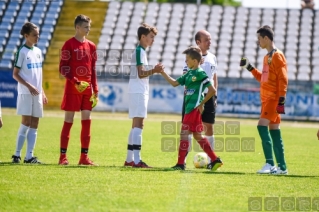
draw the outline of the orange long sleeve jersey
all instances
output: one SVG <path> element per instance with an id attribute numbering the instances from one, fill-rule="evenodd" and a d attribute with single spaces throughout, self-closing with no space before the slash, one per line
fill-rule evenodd
<path id="1" fill-rule="evenodd" d="M 268 54 L 264 57 L 263 64 L 263 71 L 261 72 L 255 68 L 251 71 L 256 80 L 260 82 L 261 85 L 260 90 L 260 97 L 262 102 L 269 100 L 278 100 L 281 96 L 285 97 L 286 95 L 288 84 L 287 71 L 287 67 L 286 60 L 284 55 L 281 51 L 277 50 L 274 53 L 270 59 L 270 54 Z"/>

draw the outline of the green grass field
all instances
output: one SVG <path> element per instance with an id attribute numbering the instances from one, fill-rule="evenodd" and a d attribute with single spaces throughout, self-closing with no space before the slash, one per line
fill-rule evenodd
<path id="1" fill-rule="evenodd" d="M 126 168 L 122 166 L 126 157 L 127 137 L 130 129 L 131 123 L 126 114 L 114 113 L 93 113 L 92 118 L 90 157 L 100 167 L 89 167 L 77 166 L 80 153 L 80 121 L 78 113 L 71 132 L 68 154 L 70 165 L 63 167 L 57 165 L 59 154 L 59 138 L 63 120 L 63 111 L 45 111 L 46 117 L 40 120 L 37 144 L 34 154 L 47 165 L 11 165 L 11 156 L 14 152 L 16 135 L 22 117 L 15 115 L 15 110 L 3 109 L 3 117 L 4 125 L 0 132 L 0 199 L 0 211 L 154 211 L 249 211 L 248 203 L 250 198 L 259 197 L 266 201 L 268 197 L 289 197 L 295 198 L 295 205 L 298 209 L 298 198 L 303 197 L 315 198 L 319 196 L 319 142 L 316 137 L 316 133 L 319 123 L 283 122 L 281 127 L 285 145 L 287 163 L 289 171 L 289 176 L 258 175 L 254 173 L 264 165 L 264 158 L 256 126 L 257 120 L 221 118 L 217 117 L 217 121 L 240 121 L 240 137 L 255 137 L 255 152 L 217 152 L 224 162 L 224 166 L 216 172 L 203 169 L 194 169 L 192 161 L 195 152 L 191 152 L 188 158 L 186 171 L 167 171 L 167 167 L 175 165 L 177 158 L 177 152 L 162 152 L 161 139 L 166 136 L 161 135 L 161 121 L 179 121 L 181 116 L 173 115 L 162 115 L 150 114 L 144 125 L 142 157 L 154 169 L 140 169 Z M 25 157 L 26 142 L 21 156 Z M 283 211 L 280 204 L 279 210 Z M 314 198 L 314 207 L 316 202 Z"/>

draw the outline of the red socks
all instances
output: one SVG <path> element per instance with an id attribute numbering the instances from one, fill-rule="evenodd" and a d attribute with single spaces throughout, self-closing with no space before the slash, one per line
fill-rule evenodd
<path id="1" fill-rule="evenodd" d="M 65 152 L 60 152 L 62 153 L 66 153 L 66 149 L 68 148 L 68 144 L 70 136 L 70 130 L 72 126 L 73 123 L 64 122 L 64 124 L 61 132 L 60 139 L 60 148 L 65 150 Z"/>
<path id="2" fill-rule="evenodd" d="M 181 140 L 180 143 L 178 156 L 178 160 L 177 164 L 184 165 L 185 161 L 185 158 L 188 152 L 189 144 L 188 140 Z"/>
<path id="3" fill-rule="evenodd" d="M 217 156 L 216 155 L 212 149 L 207 139 L 208 138 L 203 138 L 202 140 L 198 141 L 199 144 L 206 154 L 210 157 L 212 162 L 217 159 Z"/>
<path id="4" fill-rule="evenodd" d="M 84 149 L 88 149 L 90 144 L 90 132 L 91 120 L 82 120 L 81 122 L 82 126 L 81 133 L 81 148 Z"/>

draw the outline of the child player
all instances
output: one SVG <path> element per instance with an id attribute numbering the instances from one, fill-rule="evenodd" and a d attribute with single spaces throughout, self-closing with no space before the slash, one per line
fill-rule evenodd
<path id="1" fill-rule="evenodd" d="M 194 138 L 205 152 L 211 159 L 211 162 L 206 167 L 214 171 L 223 165 L 222 160 L 218 157 L 217 157 L 210 144 L 206 137 L 204 137 L 201 133 L 203 130 L 202 116 L 201 115 L 204 109 L 204 105 L 212 96 L 216 94 L 216 89 L 212 85 L 210 80 L 203 69 L 199 67 L 202 57 L 202 53 L 200 48 L 196 46 L 191 46 L 182 53 L 186 55 L 186 62 L 189 69 L 187 73 L 176 79 L 171 78 L 168 74 L 163 71 L 162 75 L 171 85 L 175 87 L 179 85 L 183 85 L 186 87 L 185 96 L 185 114 L 182 123 L 182 127 L 180 136 L 180 143 L 178 157 L 178 161 L 176 165 L 171 169 L 180 170 L 185 170 L 185 166 L 184 162 L 189 148 L 188 136 L 192 133 Z M 208 90 L 204 98 L 203 92 L 207 88 Z"/>

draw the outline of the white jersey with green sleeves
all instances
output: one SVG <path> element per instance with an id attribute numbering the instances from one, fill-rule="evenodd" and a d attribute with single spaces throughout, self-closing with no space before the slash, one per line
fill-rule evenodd
<path id="1" fill-rule="evenodd" d="M 138 77 L 138 76 L 137 66 L 144 65 L 146 71 L 148 67 L 148 63 L 145 49 L 141 46 L 139 44 L 135 50 L 132 55 L 130 72 L 129 87 L 129 93 L 134 93 L 149 94 L 149 77 L 142 78 L 142 79 Z"/>
<path id="2" fill-rule="evenodd" d="M 191 70 L 191 69 L 187 71 L 187 73 L 178 78 L 177 79 L 178 83 L 185 86 L 186 90 L 184 99 L 185 103 L 185 114 L 189 113 L 200 104 L 204 97 L 203 92 L 207 87 L 211 85 L 211 82 L 208 77 L 204 70 L 201 68 L 197 68 L 199 69 Z"/>
<path id="3" fill-rule="evenodd" d="M 204 61 L 203 64 L 200 65 L 203 70 L 204 70 L 211 82 L 213 86 L 215 86 L 214 83 L 214 79 L 213 81 L 214 74 L 217 74 L 217 59 L 215 55 L 209 52 L 207 52 L 207 54 L 202 56 L 203 59 L 204 57 Z M 186 64 L 185 63 L 185 67 L 183 69 L 183 73 L 187 72 L 188 70 L 188 68 Z M 205 89 L 204 93 L 207 93 L 208 91 L 209 90 Z"/>
<path id="4" fill-rule="evenodd" d="M 14 66 L 15 67 L 21 70 L 19 72 L 20 77 L 30 84 L 34 86 L 41 94 L 42 91 L 42 54 L 41 50 L 37 47 L 35 46 L 31 47 L 31 48 L 25 45 L 24 45 L 17 51 Z M 18 82 L 18 94 L 30 94 L 30 93 L 29 89 L 25 86 Z"/>

